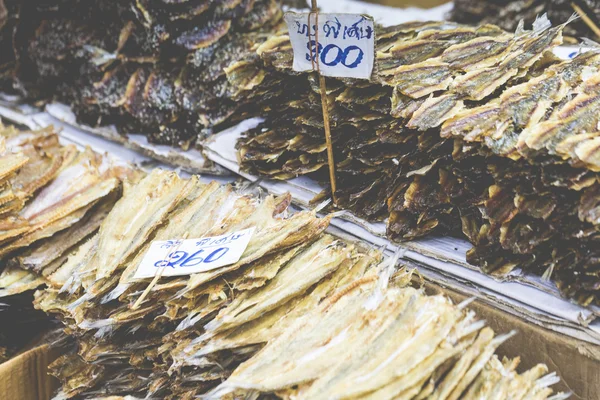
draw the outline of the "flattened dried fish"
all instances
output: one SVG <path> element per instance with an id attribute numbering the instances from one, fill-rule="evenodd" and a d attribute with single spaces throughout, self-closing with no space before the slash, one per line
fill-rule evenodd
<path id="1" fill-rule="evenodd" d="M 96 279 L 107 278 L 116 269 L 134 252 L 140 247 L 160 221 L 185 196 L 186 182 L 181 179 L 174 173 L 161 170 L 155 170 L 137 185 L 135 190 L 126 190 L 122 199 L 118 201 L 112 211 L 101 225 L 99 233 L 98 249 L 90 262 L 96 269 Z M 132 214 L 131 210 L 135 210 Z"/>
<path id="2" fill-rule="evenodd" d="M 226 308 L 222 310 L 212 322 L 205 327 L 209 331 L 217 333 L 237 326 L 252 320 L 290 300 L 333 272 L 349 256 L 351 251 L 342 243 L 337 243 L 330 236 L 324 236 L 288 262 L 280 272 L 265 286 L 253 291 L 243 293 L 238 297 Z"/>

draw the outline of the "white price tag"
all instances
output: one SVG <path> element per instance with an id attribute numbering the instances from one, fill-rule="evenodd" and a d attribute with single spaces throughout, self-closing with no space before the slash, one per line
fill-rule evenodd
<path id="1" fill-rule="evenodd" d="M 244 230 L 219 236 L 197 239 L 154 241 L 146 253 L 135 274 L 133 279 L 154 277 L 162 269 L 162 276 L 176 276 L 204 272 L 235 263 L 240 259 L 248 244 L 255 228 L 249 228 Z"/>
<path id="2" fill-rule="evenodd" d="M 316 17 L 314 13 L 310 18 L 310 28 L 308 24 L 308 13 L 301 13 L 287 12 L 285 17 L 294 54 L 293 67 L 294 71 L 304 71 L 313 70 L 314 62 L 318 60 L 321 74 L 327 76 L 369 79 L 373 68 L 374 58 L 374 23 L 372 17 L 356 14 L 319 14 L 317 27 L 315 23 Z M 318 28 L 318 43 L 316 41 L 316 32 Z"/>

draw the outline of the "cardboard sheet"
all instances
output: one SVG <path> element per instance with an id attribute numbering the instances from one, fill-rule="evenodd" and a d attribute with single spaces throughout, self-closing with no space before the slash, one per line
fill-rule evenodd
<path id="1" fill-rule="evenodd" d="M 49 348 L 48 345 L 42 345 L 25 352 L 11 359 L 0 365 L 0 400 L 49 400 L 53 395 L 54 390 L 58 387 L 58 381 L 48 375 L 48 365 L 58 357 L 58 351 Z"/>

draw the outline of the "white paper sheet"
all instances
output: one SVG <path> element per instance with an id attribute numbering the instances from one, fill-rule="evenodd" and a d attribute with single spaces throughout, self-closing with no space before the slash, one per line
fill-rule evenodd
<path id="1" fill-rule="evenodd" d="M 166 163 L 178 165 L 183 169 L 190 173 L 220 175 L 225 175 L 228 173 L 223 168 L 213 165 L 207 165 L 206 159 L 201 152 L 195 149 L 190 149 L 186 151 L 168 146 L 149 143 L 145 135 L 130 133 L 126 135 L 119 135 L 114 126 L 109 126 L 97 128 L 81 125 L 76 122 L 76 117 L 69 107 L 60 103 L 52 103 L 45 106 L 45 111 L 51 116 L 65 124 L 110 140 L 160 161 Z"/>
<path id="2" fill-rule="evenodd" d="M 352 0 L 319 0 L 318 3 L 320 11 L 325 13 L 340 12 L 340 10 L 347 13 L 364 14 L 368 14 L 372 16 L 376 23 L 385 26 L 389 26 L 411 21 L 439 21 L 444 20 L 453 7 L 453 3 L 447 3 L 440 6 L 429 9 L 425 9 L 414 7 L 409 7 L 403 8 L 386 6 L 362 1 Z"/>

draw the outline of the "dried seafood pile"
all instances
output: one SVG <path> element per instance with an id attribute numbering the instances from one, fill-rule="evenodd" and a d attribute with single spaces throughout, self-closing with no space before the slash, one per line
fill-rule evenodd
<path id="1" fill-rule="evenodd" d="M 509 34 L 494 26 L 486 25 L 475 28 L 440 22 L 407 23 L 377 31 L 377 53 L 375 69 L 371 80 L 327 79 L 332 133 L 336 155 L 340 204 L 371 220 L 388 216 L 388 207 L 395 216 L 390 227 L 395 236 L 409 238 L 426 234 L 430 229 L 444 224 L 440 216 L 453 214 L 445 209 L 420 215 L 419 211 L 428 210 L 444 202 L 413 187 L 410 192 L 420 197 L 403 208 L 409 215 L 399 216 L 403 204 L 396 205 L 394 200 L 402 197 L 413 182 L 424 180 L 450 161 L 453 145 L 451 141 L 440 138 L 438 126 L 460 109 L 476 104 L 486 103 L 494 93 L 520 79 L 543 53 L 560 43 L 561 27 Z M 296 85 L 287 102 L 275 101 L 266 104 L 267 121 L 239 142 L 242 167 L 253 172 L 281 179 L 314 172 L 323 174 L 327 162 L 318 84 L 312 75 L 304 74 L 305 83 Z M 272 37 L 258 49 L 269 74 L 293 75 L 291 46 L 286 35 Z"/>
<path id="2" fill-rule="evenodd" d="M 237 398 L 250 395 L 304 398 L 450 398 L 481 398 L 548 399 L 558 378 L 542 364 L 520 375 L 516 371 L 518 360 L 501 360 L 493 353 L 512 334 L 497 336 L 462 305 L 454 306 L 444 295 L 430 296 L 408 285 L 412 274 L 403 268 L 392 275 L 395 259 L 382 261 L 379 252 L 366 253 L 323 232 L 330 218 L 317 218 L 312 210 L 288 215 L 289 196 L 260 198 L 216 183 L 200 184 L 196 177 L 183 181 L 175 173 L 156 170 L 125 192 L 92 238 L 70 254 L 65 264 L 46 278 L 49 288 L 36 292 L 35 306 L 61 318 L 66 332 L 76 338 L 76 348 L 56 361 L 50 369 L 63 383 L 57 398 L 100 398 L 111 396 L 190 399 L 202 394 L 207 398 Z M 238 263 L 190 276 L 163 278 L 150 290 L 138 309 L 131 308 L 149 282 L 131 279 L 151 240 L 227 234 L 253 226 L 257 228 Z M 560 393 L 554 399 L 566 398 Z"/>
<path id="3" fill-rule="evenodd" d="M 73 106 L 80 121 L 91 125 L 116 124 L 123 132 L 147 132 L 151 141 L 187 147 L 213 127 L 233 117 L 242 119 L 244 111 L 252 108 L 252 103 L 232 100 L 236 93 L 228 83 L 224 69 L 254 55 L 252 49 L 266 37 L 266 32 L 281 21 L 282 13 L 279 0 L 240 0 L 136 1 L 132 0 L 106 1 L 55 0 L 27 5 L 21 11 L 18 24 L 13 31 L 16 56 L 19 60 L 16 86 L 30 98 L 54 97 Z"/>
<path id="4" fill-rule="evenodd" d="M 60 146 L 58 136 L 50 129 L 38 131 L 20 131 L 15 128 L 0 126 L 0 260 L 0 330 L 0 346 L 13 353 L 51 325 L 46 315 L 32 308 L 32 291 L 45 283 L 45 279 L 65 261 L 68 253 L 96 231 L 120 195 L 121 179 L 136 176 L 130 168 L 114 165 L 89 149 L 80 152 L 73 146 Z"/>
<path id="5" fill-rule="evenodd" d="M 566 20 L 576 11 L 571 4 L 576 4 L 591 18 L 595 20 L 596 24 L 600 23 L 600 1 L 596 0 L 481 0 L 455 0 L 453 10 L 450 17 L 454 21 L 468 24 L 491 23 L 511 31 L 517 28 L 518 23 L 521 19 L 531 24 L 540 14 L 547 13 L 550 19 L 558 21 Z M 565 34 L 574 37 L 594 37 L 593 33 L 583 20 L 578 20 L 566 27 Z"/>
<path id="6" fill-rule="evenodd" d="M 463 234 L 475 245 L 467 259 L 491 273 L 503 275 L 518 266 L 555 279 L 563 293 L 583 304 L 597 301 L 600 279 L 597 272 L 599 227 L 598 210 L 598 118 L 600 107 L 597 96 L 600 50 L 594 49 L 567 62 L 556 59 L 550 51 L 562 42 L 563 25 L 552 27 L 541 17 L 530 32 L 519 28 L 514 35 L 489 25 L 474 28 L 436 23 L 411 23 L 378 31 L 376 68 L 370 81 L 327 79 L 333 140 L 336 153 L 339 205 L 369 219 L 388 219 L 388 236 L 395 240 L 413 239 L 430 233 Z M 327 164 L 318 86 L 313 77 L 305 74 L 306 82 L 287 102 L 267 104 L 267 121 L 238 142 L 241 167 L 251 172 L 280 179 L 310 173 L 325 181 Z M 272 38 L 258 49 L 270 75 L 291 74 L 292 49 L 286 35 Z"/>

